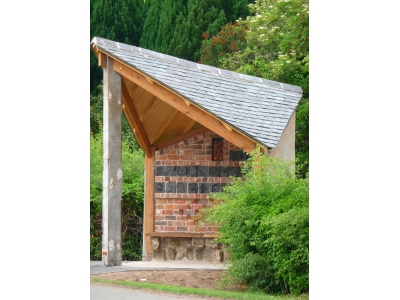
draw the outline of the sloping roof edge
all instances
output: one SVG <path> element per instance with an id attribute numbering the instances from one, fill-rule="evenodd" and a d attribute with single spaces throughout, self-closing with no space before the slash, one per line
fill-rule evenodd
<path id="1" fill-rule="evenodd" d="M 174 57 L 149 50 L 129 45 L 116 42 L 102 38 L 94 37 L 91 43 L 91 48 L 93 49 L 94 45 L 98 46 L 106 54 L 154 81 L 166 88 L 175 94 L 181 97 L 208 114 L 228 125 L 240 133 L 254 142 L 268 149 L 273 149 L 274 147 L 269 146 L 259 140 L 226 120 L 210 111 L 201 105 L 183 95 L 178 91 L 169 86 L 138 68 L 109 52 L 101 46 L 110 47 L 115 49 L 128 51 L 138 55 L 149 56 L 153 58 L 160 59 L 168 62 L 203 71 L 210 72 L 220 75 L 253 82 L 271 87 L 290 91 L 302 94 L 302 90 L 301 87 L 289 85 L 256 77 L 237 73 L 232 71 L 222 70 L 227 73 L 225 74 L 220 73 L 221 69 L 191 62 L 186 60 L 180 59 Z M 293 111 L 282 133 L 285 131 L 295 111 Z M 229 76 L 228 73 L 238 74 L 233 76 Z M 177 60 L 177 62 L 168 60 L 171 58 Z M 102 44 L 98 44 L 98 40 L 102 41 Z M 194 65 L 200 66 L 196 69 Z M 244 76 L 242 77 L 237 77 L 237 75 Z"/>
<path id="2" fill-rule="evenodd" d="M 94 37 L 91 42 L 91 45 L 95 44 L 99 46 L 105 46 L 113 48 L 130 52 L 141 55 L 148 56 L 184 66 L 195 69 L 214 73 L 220 75 L 232 77 L 238 79 L 255 82 L 280 89 L 287 90 L 299 93 L 303 93 L 301 87 L 278 82 L 235 72 L 206 65 L 196 63 L 157 52 L 134 46 L 122 43 L 112 41 L 104 38 Z"/>

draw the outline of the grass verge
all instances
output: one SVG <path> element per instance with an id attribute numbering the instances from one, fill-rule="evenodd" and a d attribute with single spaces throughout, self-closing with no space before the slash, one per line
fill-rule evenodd
<path id="1" fill-rule="evenodd" d="M 229 291 L 209 290 L 197 288 L 180 287 L 168 285 L 159 284 L 142 282 L 135 282 L 121 281 L 107 280 L 94 278 L 90 281 L 97 282 L 108 283 L 129 286 L 139 288 L 144 288 L 156 290 L 170 293 L 191 294 L 212 297 L 216 297 L 224 299 L 233 299 L 256 300 L 279 300 L 302 299 L 307 299 L 306 297 L 280 296 L 274 296 L 268 295 L 264 293 L 258 292 L 237 292 Z"/>

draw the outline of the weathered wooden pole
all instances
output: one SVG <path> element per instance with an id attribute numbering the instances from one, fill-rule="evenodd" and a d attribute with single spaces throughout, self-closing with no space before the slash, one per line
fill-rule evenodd
<path id="1" fill-rule="evenodd" d="M 156 147 L 151 147 L 151 156 L 145 156 L 145 187 L 144 222 L 144 233 L 153 232 L 155 231 L 155 155 Z M 152 256 L 152 252 L 150 242 L 150 236 L 144 236 L 143 253 L 143 260 L 151 260 Z"/>
<path id="2" fill-rule="evenodd" d="M 122 187 L 121 136 L 121 118 L 122 110 L 121 75 L 117 73 L 113 70 L 113 58 L 107 57 L 106 63 L 102 63 L 103 71 L 103 156 L 104 160 L 103 169 L 103 188 L 102 211 L 102 227 L 103 231 L 102 242 L 102 260 L 104 265 L 111 266 L 117 266 L 122 264 L 121 253 L 121 207 Z"/>

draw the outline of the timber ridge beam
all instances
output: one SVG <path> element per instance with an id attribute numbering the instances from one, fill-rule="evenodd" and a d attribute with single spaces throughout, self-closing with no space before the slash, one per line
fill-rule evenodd
<path id="1" fill-rule="evenodd" d="M 225 127 L 224 123 L 194 105 L 187 106 L 186 100 L 170 91 L 165 87 L 156 82 L 151 83 L 148 81 L 146 76 L 116 60 L 115 59 L 113 67 L 115 71 L 134 83 L 140 86 L 158 98 L 186 115 L 190 118 L 203 125 L 206 126 L 217 134 L 241 148 L 249 153 L 253 151 L 256 145 L 257 144 L 250 139 L 232 128 L 232 131 Z"/>

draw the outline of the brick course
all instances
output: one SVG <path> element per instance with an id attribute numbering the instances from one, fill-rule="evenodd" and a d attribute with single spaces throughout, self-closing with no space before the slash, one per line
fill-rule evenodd
<path id="1" fill-rule="evenodd" d="M 241 166 L 244 162 L 233 161 L 229 161 L 229 150 L 241 150 L 240 148 L 226 140 L 223 141 L 223 161 L 212 161 L 211 153 L 212 131 L 206 132 L 189 138 L 183 141 L 160 150 L 156 151 L 156 167 L 177 166 L 187 166 L 187 172 L 186 176 L 179 176 L 176 168 L 176 176 L 155 176 L 155 182 L 181 182 L 187 185 L 190 183 L 198 183 L 199 187 L 205 182 L 209 188 L 209 192 L 214 184 L 225 184 L 233 180 L 227 177 L 209 177 L 209 173 L 206 177 L 190 177 L 189 171 L 190 166 L 225 167 L 236 167 Z M 176 193 L 155 193 L 156 224 L 155 228 L 156 232 L 200 232 L 214 233 L 218 229 L 213 225 L 201 223 L 197 231 L 195 231 L 196 216 L 202 208 L 211 205 L 212 200 L 206 199 L 210 194 L 201 194 L 199 188 L 197 193 L 190 193 L 188 186 L 185 193 L 179 193 L 176 187 Z"/>

